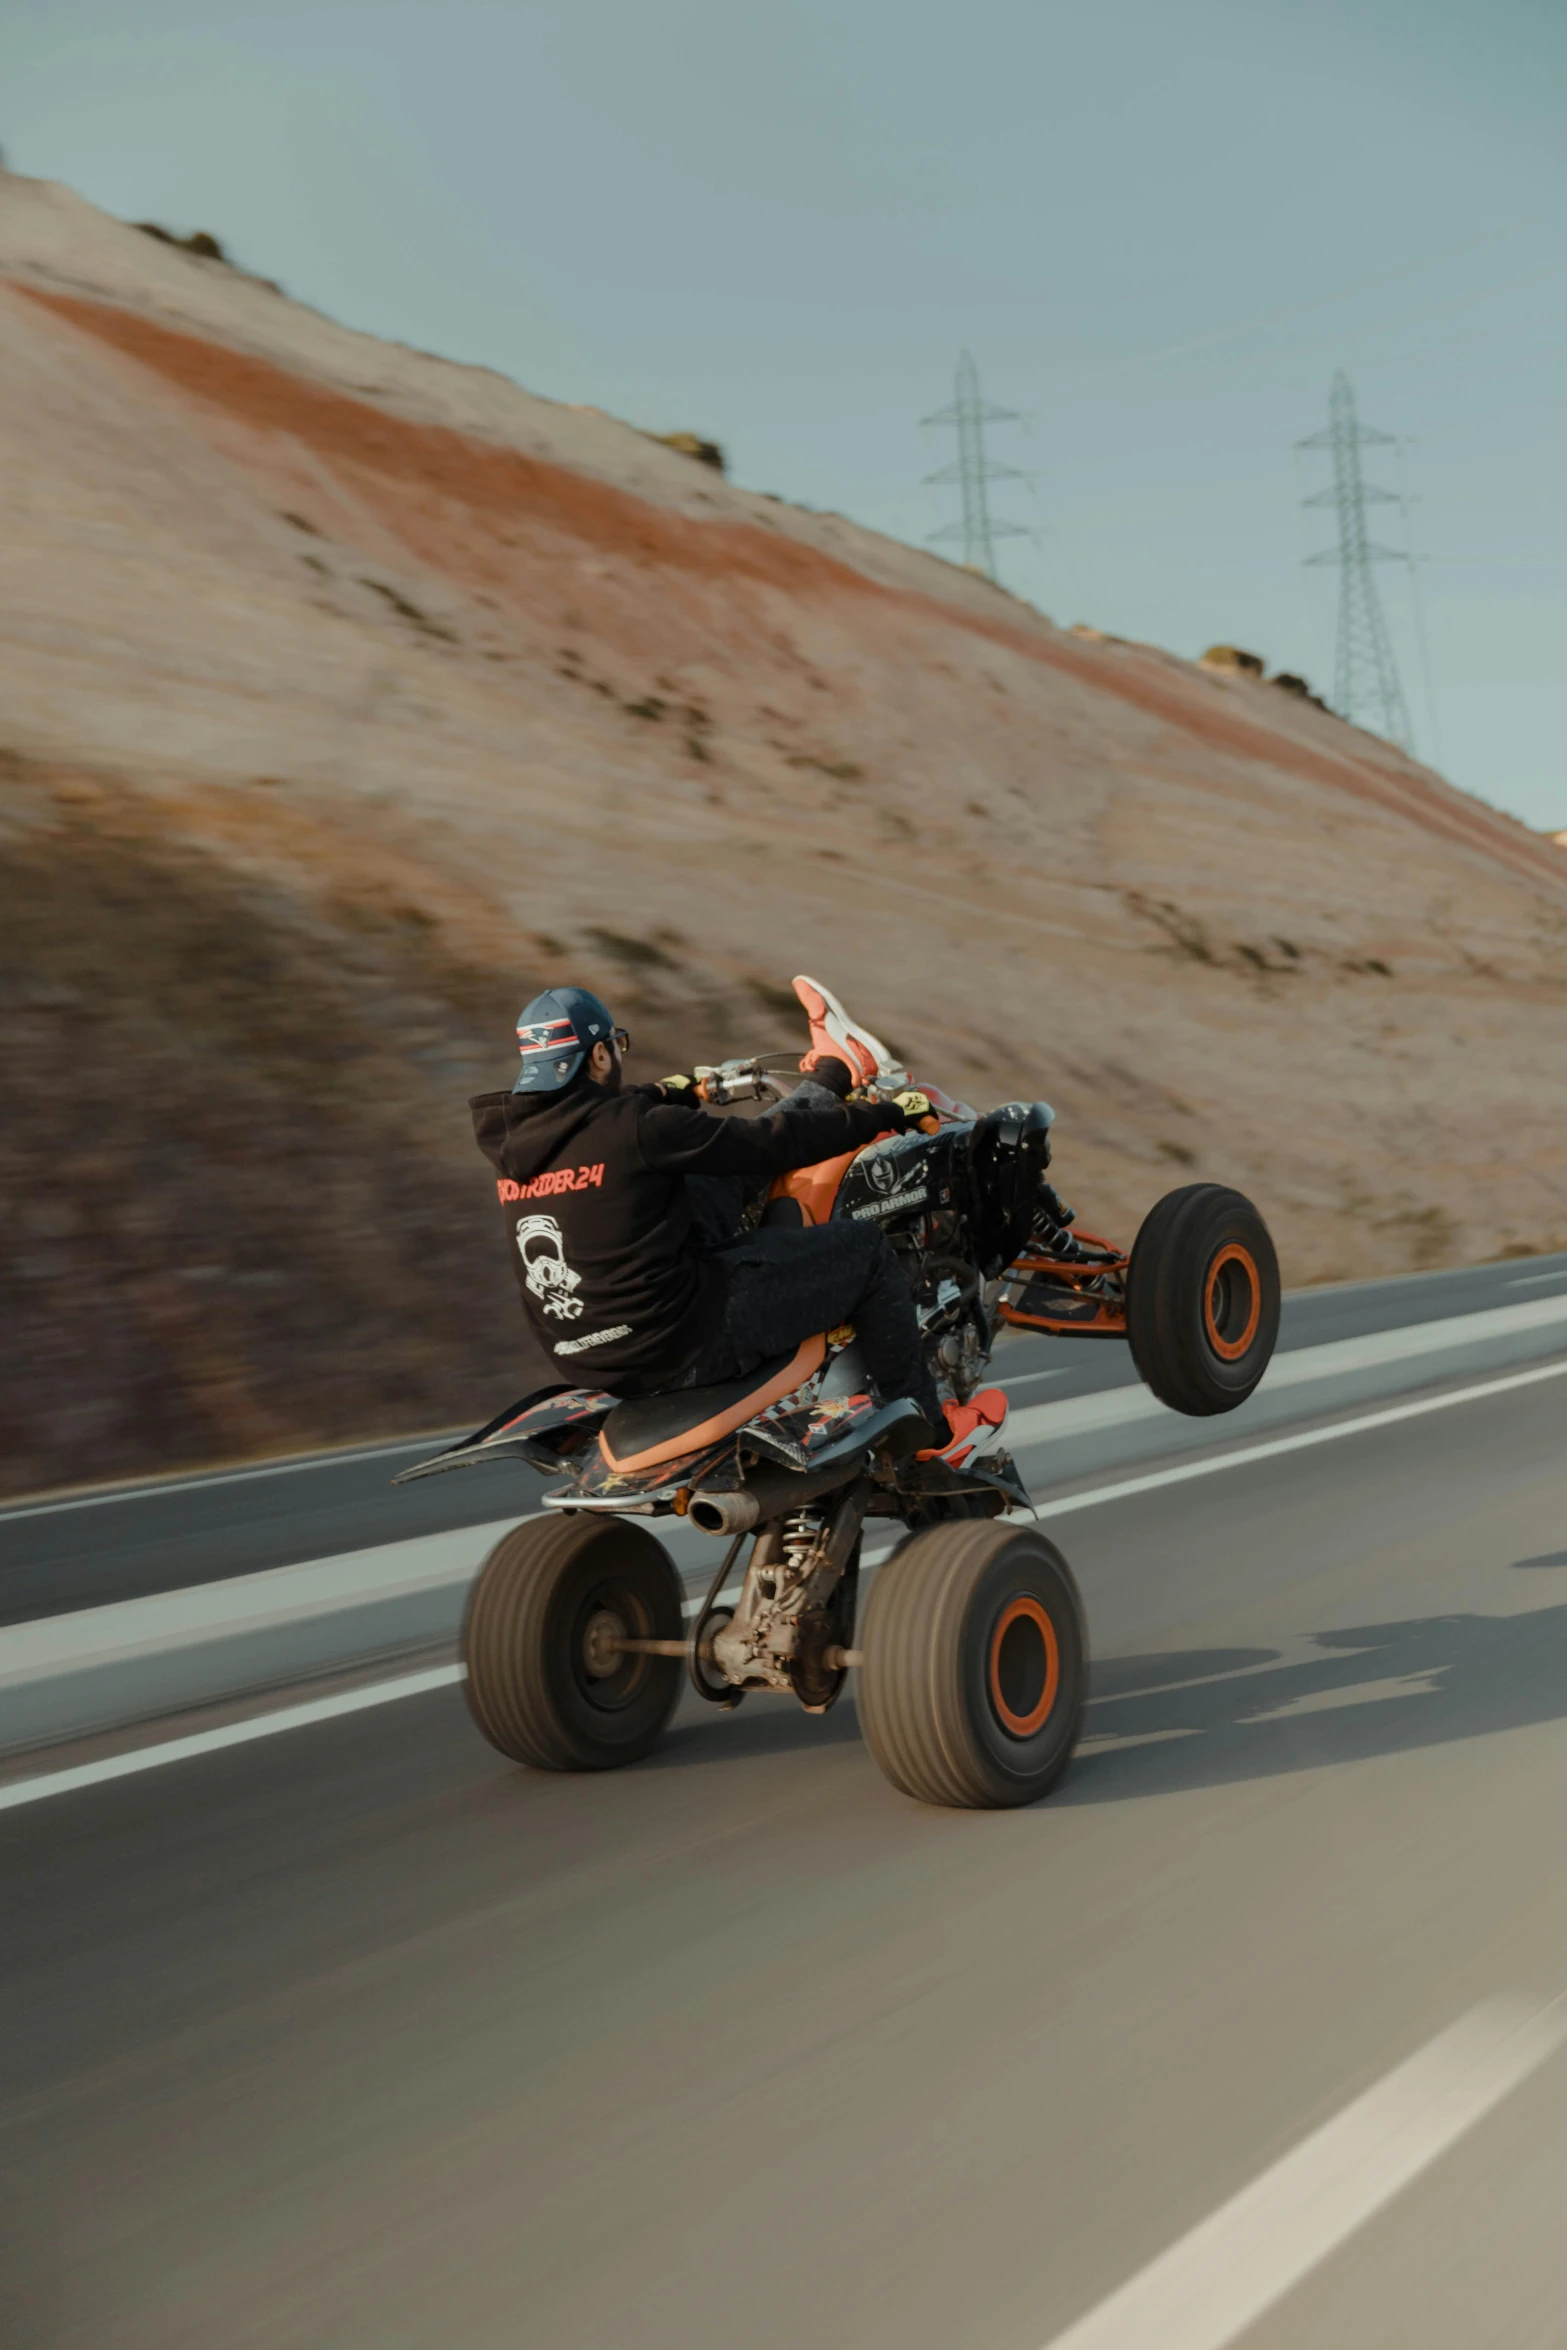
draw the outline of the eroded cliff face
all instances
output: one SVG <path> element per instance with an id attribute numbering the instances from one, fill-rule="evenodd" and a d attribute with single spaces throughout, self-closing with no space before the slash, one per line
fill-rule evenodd
<path id="1" fill-rule="evenodd" d="M 1060 1111 L 1057 1176 L 1089 1224 L 1128 1235 L 1157 1193 L 1196 1174 L 1239 1183 L 1264 1206 L 1295 1282 L 1567 1243 L 1567 857 L 1363 735 L 1262 681 L 1059 630 L 989 585 L 844 523 L 755 497 L 615 421 L 541 402 L 497 378 L 354 336 L 215 262 L 143 238 L 60 191 L 0 178 L 0 728 L 7 996 L 7 1279 L 24 1339 L 5 1372 L 13 1486 L 481 1416 L 506 1400 L 515 1308 L 464 1097 L 508 1076 L 514 1012 L 534 985 L 568 975 L 601 988 L 636 1034 L 635 1075 L 796 1036 L 788 975 L 816 971 L 921 1071 L 978 1100 L 1042 1092 Z"/>

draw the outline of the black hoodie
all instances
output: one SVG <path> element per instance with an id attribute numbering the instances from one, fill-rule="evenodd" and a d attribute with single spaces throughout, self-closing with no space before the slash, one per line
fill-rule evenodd
<path id="1" fill-rule="evenodd" d="M 873 1104 L 837 1104 L 744 1120 L 723 1118 L 667 1100 L 657 1085 L 611 1092 L 581 1079 L 561 1095 L 485 1094 L 470 1102 L 477 1142 L 494 1168 L 512 1262 L 532 1329 L 562 1382 L 631 1392 L 655 1387 L 678 1375 L 722 1325 L 725 1296 L 722 1270 L 704 1253 L 684 1184 L 686 1175 L 738 1176 L 753 1190 L 780 1173 L 849 1153 L 903 1123 L 900 1111 Z"/>

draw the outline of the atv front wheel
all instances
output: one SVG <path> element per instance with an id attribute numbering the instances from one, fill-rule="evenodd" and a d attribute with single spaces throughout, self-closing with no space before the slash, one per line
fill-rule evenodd
<path id="1" fill-rule="evenodd" d="M 684 1633 L 681 1588 L 666 1550 L 645 1528 L 617 1519 L 564 1518 L 524 1523 L 502 1538 L 489 1554 L 469 1595 L 461 1642 L 468 1707 L 485 1738 L 509 1758 L 540 1770 L 587 1771 L 619 1767 L 642 1759 L 662 1735 L 678 1701 L 682 1677 L 681 1659 L 619 1650 L 621 1638 L 680 1640 Z"/>
<path id="2" fill-rule="evenodd" d="M 912 1536 L 876 1576 L 865 1613 L 857 1704 L 865 1739 L 884 1774 L 903 1792 L 927 1804 L 964 1808 L 1004 1808 L 1029 1804 L 1045 1794 L 1067 1766 L 1079 1735 L 1087 1683 L 1087 1640 L 1081 1604 L 1071 1572 L 1054 1545 L 1032 1528 L 960 1520 Z"/>
<path id="3" fill-rule="evenodd" d="M 1216 1185 L 1196 1184 L 1169 1193 L 1148 1212 L 1135 1241 L 1127 1272 L 1126 1334 L 1139 1376 L 1162 1402 L 1185 1415 L 1206 1416 L 1233 1410 L 1254 1392 L 1272 1356 L 1280 1321 L 1280 1278 L 1274 1245 L 1260 1214 L 1242 1194 Z"/>

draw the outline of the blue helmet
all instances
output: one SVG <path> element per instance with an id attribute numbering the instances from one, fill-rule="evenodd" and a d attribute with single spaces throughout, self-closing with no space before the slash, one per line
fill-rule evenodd
<path id="1" fill-rule="evenodd" d="M 543 991 L 524 1008 L 516 1025 L 523 1068 L 512 1091 L 516 1093 L 555 1093 L 572 1084 L 595 1043 L 611 1043 L 616 1032 L 611 1015 L 600 999 L 586 989 L 568 986 Z"/>

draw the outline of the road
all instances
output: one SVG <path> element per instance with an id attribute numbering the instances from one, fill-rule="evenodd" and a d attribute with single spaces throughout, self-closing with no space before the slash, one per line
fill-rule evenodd
<path id="1" fill-rule="evenodd" d="M 455 1690 L 438 1691 L 0 1814 L 0 2310 L 6 2350 L 295 2350 L 491 2350 L 491 2346 L 1042 2350 L 1172 2245 L 1202 2255 L 1201 2224 L 1460 2017 L 1499 1995 L 1537 2006 L 1567 1992 L 1567 1465 L 1561 1353 L 1522 1374 L 1412 1391 L 1403 1417 L 1357 1405 L 1335 1422 L 1313 1395 L 1308 1447 L 1224 1439 L 1221 1469 L 1117 1471 L 1090 1506 L 1061 1505 L 1055 1528 L 1086 1593 L 1096 1658 L 1088 1737 L 1059 1794 L 1025 1814 L 949 1815 L 909 1805 L 877 1776 L 846 1704 L 823 1722 L 753 1699 L 734 1717 L 684 1716 L 652 1763 L 602 1780 L 518 1773 L 476 1739 Z M 1289 2285 L 1243 2334 L 1247 2350 L 1421 2344 L 1421 2350 L 1547 2350 L 1563 2341 L 1559 2182 L 1567 2155 L 1567 2056 L 1547 2041 L 1508 2091 L 1293 2283 L 1286 2229 L 1243 2203 L 1250 2260 Z M 1292 1300 L 1296 1345 L 1497 1305 L 1554 1262 Z M 1108 2309 L 1094 2350 L 1196 2350 L 1229 2338 L 1198 2290 L 1195 2306 L 1140 2333 Z"/>
<path id="2" fill-rule="evenodd" d="M 0 1625 L 200 1584 L 535 1510 L 543 1482 L 521 1468 L 494 1465 L 393 1490 L 391 1476 L 440 1447 L 440 1436 L 421 1436 L 396 1444 L 369 1445 L 261 1467 L 94 1490 L 0 1508 Z M 1567 1256 L 1560 1255 L 1292 1294 L 1284 1303 L 1280 1349 L 1311 1347 L 1370 1333 L 1567 1293 Z M 1057 1400 L 1137 1383 L 1123 1344 L 1016 1337 L 1001 1348 L 995 1367 L 1017 1404 Z"/>

